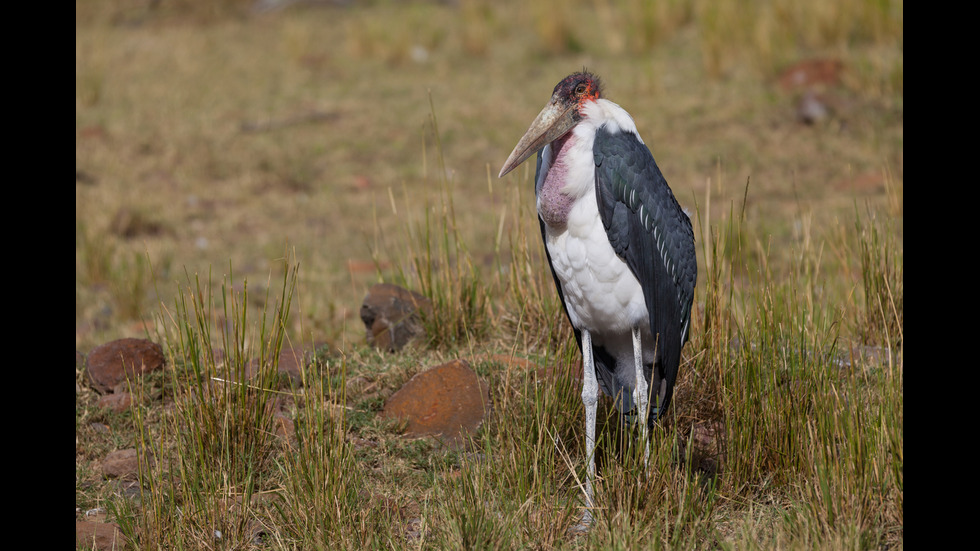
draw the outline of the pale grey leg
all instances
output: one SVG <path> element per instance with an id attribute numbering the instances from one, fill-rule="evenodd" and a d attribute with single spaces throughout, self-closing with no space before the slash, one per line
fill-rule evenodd
<path id="1" fill-rule="evenodd" d="M 598 385 L 595 370 L 590 333 L 584 329 L 581 333 L 582 341 L 583 363 L 584 372 L 582 398 L 586 413 L 586 450 L 588 463 L 587 467 L 585 491 L 586 495 L 586 510 L 581 523 L 588 526 L 593 520 L 591 510 L 594 506 L 593 481 L 595 474 L 595 459 L 594 455 L 598 392 Z"/>
<path id="2" fill-rule="evenodd" d="M 648 462 L 650 450 L 648 432 L 648 417 L 649 413 L 648 404 L 648 383 L 645 378 L 643 371 L 643 359 L 641 337 L 639 327 L 634 327 L 632 331 L 635 371 L 635 381 L 633 399 L 639 410 L 641 427 L 640 428 L 645 447 L 644 461 L 646 466 Z"/>

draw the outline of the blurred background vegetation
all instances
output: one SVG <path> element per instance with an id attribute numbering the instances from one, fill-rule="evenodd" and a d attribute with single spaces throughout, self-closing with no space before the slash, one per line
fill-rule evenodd
<path id="1" fill-rule="evenodd" d="M 475 259 L 489 268 L 491 253 L 509 245 L 499 237 L 534 214 L 507 208 L 532 196 L 526 171 L 499 182 L 493 175 L 559 79 L 585 66 L 605 79 L 607 96 L 630 110 L 683 206 L 725 213 L 745 198 L 745 220 L 766 236 L 757 244 L 776 260 L 787 257 L 790 242 L 803 233 L 833 234 L 869 201 L 901 225 L 903 166 L 903 2 L 667 0 L 460 1 L 89 0 L 76 2 L 76 347 L 83 350 L 113 337 L 137 333 L 160 301 L 170 302 L 172 282 L 188 273 L 225 273 L 231 263 L 238 274 L 261 286 L 288 249 L 301 265 L 302 317 L 318 338 L 348 340 L 366 284 L 396 272 L 407 228 L 428 209 L 441 209 L 443 193 L 452 193 L 461 234 Z"/>

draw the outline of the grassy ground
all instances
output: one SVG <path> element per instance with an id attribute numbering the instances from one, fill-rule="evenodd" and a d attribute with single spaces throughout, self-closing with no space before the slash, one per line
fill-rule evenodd
<path id="1" fill-rule="evenodd" d="M 112 338 L 148 334 L 170 350 L 170 366 L 135 389 L 145 400 L 125 415 L 98 410 L 85 384 L 76 399 L 76 506 L 109 506 L 139 548 L 578 548 L 693 547 L 869 548 L 903 546 L 903 5 L 871 2 L 460 2 L 365 2 L 346 7 L 302 7 L 256 15 L 245 2 L 106 2 L 76 3 L 76 348 L 84 352 Z M 522 364 L 475 362 L 475 369 L 491 383 L 495 413 L 469 447 L 457 451 L 397 437 L 398 427 L 375 416 L 386 398 L 414 373 L 449 358 L 511 353 L 567 374 L 579 361 L 541 256 L 528 166 L 503 180 L 491 178 L 559 79 L 584 65 L 604 77 L 608 96 L 630 110 L 681 203 L 694 214 L 700 266 L 694 330 L 670 415 L 654 439 L 653 465 L 643 470 L 626 436 L 607 429 L 600 447 L 599 520 L 588 536 L 570 537 L 565 530 L 580 511 L 576 481 L 584 471 L 579 391 L 568 375 L 541 385 Z M 430 294 L 437 304 L 426 345 L 395 355 L 368 350 L 357 313 L 368 284 L 383 279 Z M 301 390 L 267 373 L 248 387 L 205 384 L 255 356 L 273 357 L 280 344 L 327 343 Z M 840 81 L 819 90 L 833 110 L 812 126 L 798 122 L 794 107 L 801 93 L 778 84 L 782 68 L 813 56 L 842 61 Z M 107 451 L 134 446 L 158 459 L 143 476 L 141 505 L 116 496 L 118 487 L 101 480 L 96 464 Z M 280 440 L 270 402 L 283 405 L 297 436 Z M 236 351 L 225 364 L 208 360 L 216 349 Z"/>

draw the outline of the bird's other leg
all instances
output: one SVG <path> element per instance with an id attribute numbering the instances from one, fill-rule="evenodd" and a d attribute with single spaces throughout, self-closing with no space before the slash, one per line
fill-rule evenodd
<path id="1" fill-rule="evenodd" d="M 640 418 L 640 429 L 645 448 L 644 449 L 644 466 L 648 464 L 650 449 L 648 433 L 648 414 L 649 416 L 648 403 L 649 398 L 648 389 L 648 383 L 645 378 L 643 370 L 643 354 L 640 330 L 637 326 L 632 329 L 632 336 L 635 368 L 634 403 L 639 408 Z"/>
<path id="2" fill-rule="evenodd" d="M 581 330 L 582 342 L 583 364 L 584 372 L 582 398 L 586 414 L 586 443 L 587 465 L 585 489 L 586 499 L 586 510 L 581 523 L 586 526 L 592 523 L 592 515 L 591 510 L 594 506 L 593 496 L 593 481 L 595 474 L 595 438 L 598 392 L 598 384 L 596 376 L 590 332 L 586 330 Z"/>

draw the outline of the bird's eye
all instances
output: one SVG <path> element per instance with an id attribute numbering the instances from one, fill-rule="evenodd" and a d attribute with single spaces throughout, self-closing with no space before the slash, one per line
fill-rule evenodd
<path id="1" fill-rule="evenodd" d="M 587 86 L 583 83 L 581 83 L 576 86 L 575 90 L 575 94 L 577 95 L 581 95 L 585 94 L 587 90 Z"/>

